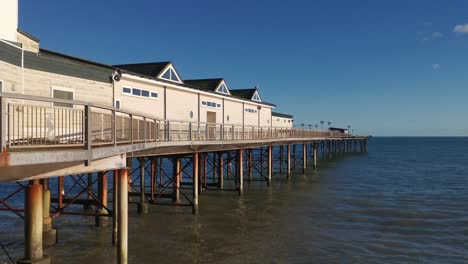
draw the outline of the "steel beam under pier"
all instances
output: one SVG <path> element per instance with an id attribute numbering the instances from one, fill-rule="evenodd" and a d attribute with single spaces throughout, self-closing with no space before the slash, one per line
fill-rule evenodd
<path id="1" fill-rule="evenodd" d="M 26 188 L 25 199 L 25 211 L 24 228 L 25 236 L 24 259 L 18 260 L 17 264 L 47 264 L 51 263 L 51 258 L 43 254 L 43 203 L 43 187 L 39 182 L 39 180 L 32 180 Z"/>

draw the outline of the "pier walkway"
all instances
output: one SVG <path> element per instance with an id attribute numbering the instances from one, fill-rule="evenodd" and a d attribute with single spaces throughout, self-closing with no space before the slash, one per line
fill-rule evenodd
<path id="1" fill-rule="evenodd" d="M 128 247 L 128 201 L 135 201 L 141 214 L 147 213 L 150 204 L 188 205 L 195 215 L 198 211 L 198 195 L 210 188 L 225 190 L 225 181 L 233 180 L 234 190 L 243 196 L 244 174 L 247 181 L 263 181 L 270 185 L 275 171 L 289 176 L 299 159 L 302 163 L 302 169 L 306 170 L 308 160 L 312 161 L 313 168 L 317 168 L 318 156 L 326 157 L 341 153 L 367 152 L 367 138 L 341 133 L 306 129 L 265 127 L 221 124 L 171 120 L 164 120 L 147 113 L 132 112 L 87 102 L 5 93 L 0 93 L 0 182 L 17 182 L 19 187 L 10 193 L 0 197 L 0 210 L 12 212 L 25 219 L 25 256 L 17 263 L 50 263 L 50 259 L 43 252 L 43 245 L 52 245 L 56 239 L 56 232 L 52 221 L 61 214 L 96 216 L 96 225 L 105 227 L 112 218 L 113 237 L 112 241 L 117 247 L 118 263 L 127 263 Z M 10 203 L 11 198 L 24 192 L 24 207 L 20 208 Z M 76 205 L 82 205 L 86 210 L 76 210 Z M 301 151 L 296 152 L 297 145 Z M 67 185 L 65 179 L 71 180 Z"/>

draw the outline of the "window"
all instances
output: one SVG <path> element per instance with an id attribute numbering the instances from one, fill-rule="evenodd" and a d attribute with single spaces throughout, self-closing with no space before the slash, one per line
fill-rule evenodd
<path id="1" fill-rule="evenodd" d="M 229 115 L 227 115 L 227 121 L 229 121 L 230 117 L 229 119 Z"/>
<path id="2" fill-rule="evenodd" d="M 52 92 L 53 98 L 57 99 L 74 100 L 74 92 L 71 90 L 64 88 L 52 88 Z M 65 107 L 72 108 L 73 106 L 73 104 L 63 103 L 55 102 L 54 101 L 53 106 L 58 107 Z"/>
<path id="3" fill-rule="evenodd" d="M 0 80 L 0 92 L 3 92 L 3 82 L 4 81 Z"/>
<path id="4" fill-rule="evenodd" d="M 224 94 L 230 95 L 230 93 L 228 89 L 227 88 L 227 87 L 223 81 L 220 86 L 217 88 L 216 92 L 218 92 Z"/>
<path id="5" fill-rule="evenodd" d="M 121 107 L 121 101 L 119 100 L 115 100 L 115 108 L 120 109 Z"/>
<path id="6" fill-rule="evenodd" d="M 191 119 L 192 119 L 194 114 L 193 111 L 190 111 L 190 115 L 189 113 Z"/>
<path id="7" fill-rule="evenodd" d="M 158 93 L 154 91 L 152 91 L 136 88 L 127 87 L 123 87 L 122 89 L 122 93 L 123 95 L 127 95 L 141 97 L 156 99 L 160 98 L 159 97 Z"/>
<path id="8" fill-rule="evenodd" d="M 258 93 L 258 91 L 255 91 L 254 95 L 252 97 L 253 102 L 254 101 L 261 102 L 261 99 Z"/>
<path id="9" fill-rule="evenodd" d="M 142 96 L 145 97 L 150 97 L 150 92 L 146 90 L 142 90 Z"/>
<path id="10" fill-rule="evenodd" d="M 124 94 L 131 94 L 132 92 L 131 91 L 132 89 L 128 87 L 123 87 L 122 92 Z"/>
<path id="11" fill-rule="evenodd" d="M 180 79 L 174 69 L 171 64 L 171 66 L 159 77 L 162 79 L 163 79 L 180 83 L 182 83 Z"/>
<path id="12" fill-rule="evenodd" d="M 246 108 L 245 111 L 249 113 L 257 113 L 257 110 L 256 109 Z"/>
<path id="13" fill-rule="evenodd" d="M 141 96 L 141 90 L 139 89 L 133 88 L 132 91 L 132 95 L 139 96 Z"/>
<path id="14" fill-rule="evenodd" d="M 221 108 L 221 104 L 217 104 L 216 102 L 204 101 L 201 102 L 202 106 L 203 106 L 215 108 Z"/>

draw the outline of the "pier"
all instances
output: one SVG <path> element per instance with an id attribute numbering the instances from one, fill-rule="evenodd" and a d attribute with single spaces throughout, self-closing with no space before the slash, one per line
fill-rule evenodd
<path id="1" fill-rule="evenodd" d="M 198 197 L 206 190 L 231 191 L 237 195 L 244 195 L 244 183 L 274 185 L 276 173 L 289 177 L 294 170 L 305 170 L 310 166 L 317 170 L 321 158 L 329 159 L 338 154 L 366 152 L 368 138 L 338 132 L 291 128 L 277 128 L 270 126 L 227 125 L 222 123 L 194 122 L 160 119 L 152 116 L 88 102 L 0 92 L 1 126 L 0 182 L 16 182 L 18 186 L 13 192 L 0 195 L 0 210 L 9 211 L 24 219 L 25 229 L 25 247 L 24 258 L 17 263 L 50 263 L 50 258 L 43 253 L 43 247 L 52 246 L 58 239 L 53 220 L 65 214 L 95 217 L 97 226 L 112 228 L 113 234 L 108 242 L 116 245 L 119 263 L 128 263 L 128 207 L 136 205 L 140 214 L 146 214 L 157 205 L 187 206 L 196 215 L 200 206 Z M 11 206 L 10 199 L 18 195 L 24 195 L 24 207 Z M 50 104 L 67 104 L 68 108 L 56 107 Z"/>

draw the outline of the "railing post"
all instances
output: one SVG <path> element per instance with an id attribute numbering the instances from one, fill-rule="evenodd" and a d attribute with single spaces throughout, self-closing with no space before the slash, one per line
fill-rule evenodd
<path id="1" fill-rule="evenodd" d="M 235 127 L 236 126 L 232 125 L 232 140 L 235 140 Z"/>
<path id="2" fill-rule="evenodd" d="M 91 154 L 92 138 L 92 115 L 91 108 L 89 105 L 85 105 L 84 111 L 85 117 L 85 128 L 84 132 L 85 136 L 85 149 L 87 150 L 87 154 L 88 158 L 85 162 L 85 166 L 90 166 L 91 162 L 91 158 L 92 152 Z"/>
<path id="3" fill-rule="evenodd" d="M 220 127 L 220 140 L 223 141 L 224 139 L 224 125 L 221 124 Z"/>
<path id="4" fill-rule="evenodd" d="M 130 114 L 130 141 L 133 146 L 133 137 L 134 139 L 133 134 L 133 116 L 134 115 Z"/>
<path id="5" fill-rule="evenodd" d="M 209 128 L 208 124 L 206 124 L 205 134 L 205 138 L 208 142 L 209 131 L 208 133 Z"/>
<path id="6" fill-rule="evenodd" d="M 166 137 L 165 141 L 170 141 L 170 122 L 168 121 L 164 121 L 166 122 L 165 131 L 165 137 Z"/>
<path id="7" fill-rule="evenodd" d="M 154 142 L 158 141 L 159 127 L 159 125 L 158 120 L 154 119 Z"/>
<path id="8" fill-rule="evenodd" d="M 6 101 L 4 97 L 0 97 L 0 153 L 2 153 L 6 147 L 6 143 L 7 131 L 8 128 L 7 123 L 8 114 Z"/>
<path id="9" fill-rule="evenodd" d="M 192 141 L 192 124 L 190 121 L 189 126 L 189 140 Z"/>
<path id="10" fill-rule="evenodd" d="M 144 126 L 143 127 L 144 131 L 143 135 L 144 139 L 144 143 L 148 142 L 147 141 L 147 133 L 148 135 L 147 130 L 147 126 L 148 128 L 146 118 L 147 117 L 143 117 Z"/>
<path id="11" fill-rule="evenodd" d="M 111 124 L 112 128 L 112 135 L 113 145 L 116 146 L 117 146 L 117 137 L 116 120 L 116 111 L 114 110 L 112 110 L 112 120 Z"/>

